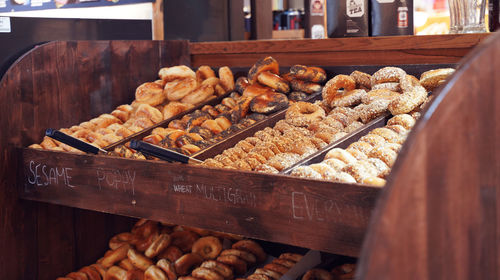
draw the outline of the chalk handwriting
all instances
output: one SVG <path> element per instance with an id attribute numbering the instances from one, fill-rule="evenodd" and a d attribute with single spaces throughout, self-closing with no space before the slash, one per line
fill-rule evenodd
<path id="1" fill-rule="evenodd" d="M 208 200 L 229 204 L 236 205 L 244 205 L 252 207 L 256 207 L 256 196 L 253 192 L 244 191 L 238 188 L 226 187 L 201 184 L 188 184 L 190 185 L 182 184 L 172 184 L 171 190 L 176 193 L 180 193 L 194 196 Z"/>
<path id="2" fill-rule="evenodd" d="M 292 218 L 296 220 L 323 221 L 332 221 L 337 220 L 337 217 L 341 217 L 341 210 L 336 202 L 330 199 L 325 199 L 314 196 L 307 195 L 302 192 L 292 192 Z"/>
<path id="3" fill-rule="evenodd" d="M 39 187 L 53 185 L 57 185 L 62 184 L 68 187 L 72 188 L 76 187 L 71 183 L 72 175 L 72 168 L 64 167 L 54 167 L 41 163 L 33 161 L 29 161 L 29 172 L 27 178 L 29 184 L 38 186 Z"/>
<path id="4" fill-rule="evenodd" d="M 114 188 L 118 190 L 128 191 L 130 190 L 135 195 L 134 180 L 135 182 L 136 172 L 129 170 L 110 169 L 98 168 L 96 171 L 97 179 L 97 183 L 100 189 L 105 186 Z"/>

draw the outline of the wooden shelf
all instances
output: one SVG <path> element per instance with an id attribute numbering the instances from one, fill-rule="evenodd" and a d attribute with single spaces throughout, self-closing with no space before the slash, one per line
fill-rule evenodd
<path id="1" fill-rule="evenodd" d="M 88 264 L 104 251 L 108 237 L 124 228 L 120 217 L 100 212 L 135 217 L 142 217 L 240 234 L 256 238 L 360 257 L 358 277 L 362 279 L 406 279 L 416 275 L 424 279 L 475 275 L 486 279 L 498 274 L 498 223 L 500 149 L 496 147 L 500 136 L 497 121 L 500 105 L 498 96 L 490 93 L 499 91 L 500 82 L 493 78 L 499 65 L 500 35 L 491 36 L 474 34 L 469 35 L 248 42 L 202 43 L 144 41 L 54 42 L 40 46 L 21 57 L 0 80 L 0 125 L 5 131 L 0 138 L 2 150 L 0 177 L 0 215 L 4 217 L 0 231 L 0 246 L 6 252 L 0 256 L 0 275 L 7 279 L 49 279 Z M 287 176 L 204 168 L 177 164 L 36 150 L 22 148 L 39 141 L 46 127 L 65 127 L 88 119 L 131 100 L 137 84 L 154 78 L 159 67 L 180 64 L 247 67 L 263 56 L 272 55 L 285 66 L 297 63 L 312 65 L 339 66 L 360 65 L 456 63 L 482 40 L 487 43 L 471 54 L 446 86 L 441 89 L 408 138 L 384 189 L 304 179 Z"/>

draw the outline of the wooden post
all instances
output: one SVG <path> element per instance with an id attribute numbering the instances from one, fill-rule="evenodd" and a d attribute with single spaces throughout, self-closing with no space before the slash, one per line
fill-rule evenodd
<path id="1" fill-rule="evenodd" d="M 163 6 L 163 0 L 157 0 L 151 5 L 153 5 L 153 9 L 152 28 L 152 39 L 155 40 L 164 40 L 164 27 Z"/>
<path id="2" fill-rule="evenodd" d="M 272 0 L 252 0 L 251 3 L 252 25 L 252 39 L 260 40 L 263 39 L 272 39 Z"/>

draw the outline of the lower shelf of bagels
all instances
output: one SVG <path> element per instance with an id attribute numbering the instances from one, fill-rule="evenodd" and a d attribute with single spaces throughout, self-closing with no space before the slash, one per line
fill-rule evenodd
<path id="1" fill-rule="evenodd" d="M 227 280 L 238 279 L 261 280 L 296 279 L 309 280 L 320 279 L 325 280 L 354 279 L 356 267 L 356 259 L 293 246 L 249 239 L 243 236 L 198 228 L 183 226 L 143 219 L 139 219 L 128 231 L 115 233 L 109 240 L 108 244 L 94 244 L 95 247 L 102 247 L 102 257 L 84 266 L 57 278 L 58 280 L 71 279 L 107 279 L 196 280 Z"/>

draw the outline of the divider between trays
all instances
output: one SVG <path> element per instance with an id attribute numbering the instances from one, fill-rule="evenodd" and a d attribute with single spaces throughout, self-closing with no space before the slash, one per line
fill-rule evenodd
<path id="1" fill-rule="evenodd" d="M 322 149 L 314 153 L 283 170 L 279 173 L 286 174 L 290 174 L 293 169 L 299 166 L 305 165 L 309 165 L 314 163 L 318 163 L 322 161 L 327 153 L 334 148 L 341 148 L 345 149 L 351 144 L 359 140 L 363 136 L 369 133 L 373 129 L 385 126 L 388 120 L 391 115 L 387 113 L 373 120 L 353 132 L 348 134 L 336 141 L 326 146 Z"/>

